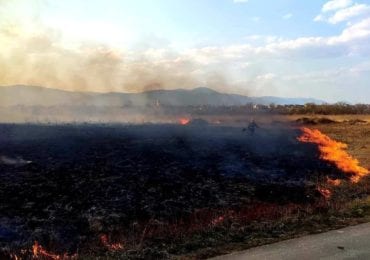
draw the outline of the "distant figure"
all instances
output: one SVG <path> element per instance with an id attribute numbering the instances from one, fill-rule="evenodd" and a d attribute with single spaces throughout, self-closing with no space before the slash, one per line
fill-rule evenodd
<path id="1" fill-rule="evenodd" d="M 254 135 L 254 134 L 256 130 L 256 128 L 260 128 L 259 127 L 253 118 L 248 125 L 247 129 L 245 128 L 244 127 L 243 131 L 249 130 L 248 131 L 250 135 Z"/>

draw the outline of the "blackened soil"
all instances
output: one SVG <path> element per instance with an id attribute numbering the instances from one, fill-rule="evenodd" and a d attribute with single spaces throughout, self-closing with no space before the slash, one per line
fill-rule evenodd
<path id="1" fill-rule="evenodd" d="M 337 174 L 334 168 L 318 160 L 317 147 L 297 142 L 298 130 L 287 128 L 261 128 L 253 135 L 249 135 L 240 128 L 207 126 L 147 125 L 134 126 L 102 125 L 64 125 L 60 126 L 34 125 L 0 125 L 0 243 L 2 247 L 22 247 L 36 240 L 45 245 L 53 245 L 60 250 L 74 252 L 96 234 L 113 232 L 118 227 L 128 227 L 135 222 L 144 222 L 152 219 L 167 221 L 189 217 L 197 209 L 235 208 L 255 200 L 279 203 L 308 203 L 315 198 L 314 186 L 321 173 Z"/>

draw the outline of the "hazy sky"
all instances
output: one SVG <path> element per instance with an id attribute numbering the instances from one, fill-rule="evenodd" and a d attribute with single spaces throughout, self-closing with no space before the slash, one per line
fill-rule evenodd
<path id="1" fill-rule="evenodd" d="M 254 95 L 273 95 L 291 97 L 315 97 L 330 101 L 370 102 L 370 0 L 309 0 L 124 0 L 87 1 L 67 0 L 54 1 L 32 0 L 0 0 L 0 85 L 25 84 L 39 85 L 70 90 L 113 91 L 137 91 L 156 88 L 189 88 L 205 86 L 224 91 Z"/>

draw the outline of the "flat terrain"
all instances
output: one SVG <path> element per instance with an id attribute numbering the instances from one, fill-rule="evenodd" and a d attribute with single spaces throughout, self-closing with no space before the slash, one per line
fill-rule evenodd
<path id="1" fill-rule="evenodd" d="M 320 130 L 328 135 L 334 139 L 348 144 L 348 150 L 350 154 L 359 160 L 362 165 L 366 168 L 370 169 L 370 124 L 359 124 L 353 125 L 346 123 L 342 123 L 338 124 L 332 124 L 318 125 L 314 127 Z"/>
<path id="2" fill-rule="evenodd" d="M 312 235 L 258 247 L 248 250 L 232 254 L 214 258 L 214 260 L 246 260 L 244 259 L 253 260 L 269 259 L 272 260 L 293 260 L 300 259 L 304 260 L 315 259 L 331 259 L 335 260 L 348 259 L 361 259 L 365 260 L 370 258 L 370 244 L 369 240 L 370 234 L 370 224 L 368 223 L 319 234 Z"/>
<path id="3" fill-rule="evenodd" d="M 77 253 L 82 257 L 102 256 L 114 259 L 120 258 L 145 259 L 205 258 L 307 234 L 320 232 L 366 221 L 370 214 L 369 183 L 367 179 L 356 185 L 348 183 L 345 175 L 332 164 L 322 161 L 315 145 L 302 143 L 297 140 L 302 124 L 294 123 L 298 118 L 274 118 L 257 119 L 260 126 L 254 135 L 242 130 L 247 121 L 235 121 L 235 124 L 201 125 L 151 124 L 140 125 L 104 124 L 68 124 L 60 125 L 0 124 L 0 198 L 7 198 L 0 203 L 0 246 L 3 256 L 14 254 L 25 257 L 31 256 L 32 244 L 36 241 L 50 252 L 56 255 Z M 305 126 L 319 129 L 334 139 L 348 143 L 350 153 L 358 158 L 363 166 L 369 166 L 369 124 L 345 122 L 341 123 L 311 124 Z M 318 185 L 326 185 L 327 177 L 342 179 L 344 184 L 334 189 L 332 198 L 328 201 L 317 189 Z"/>

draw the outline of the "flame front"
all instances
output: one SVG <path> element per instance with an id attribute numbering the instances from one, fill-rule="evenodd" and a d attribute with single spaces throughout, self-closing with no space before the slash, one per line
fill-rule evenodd
<path id="1" fill-rule="evenodd" d="M 318 130 L 312 130 L 308 128 L 302 128 L 303 133 L 298 139 L 299 141 L 307 143 L 313 143 L 318 145 L 319 150 L 321 154 L 320 158 L 327 161 L 334 163 L 337 167 L 345 173 L 352 174 L 350 178 L 352 182 L 356 183 L 364 176 L 369 174 L 369 170 L 360 166 L 359 161 L 348 154 L 346 150 L 348 146 L 344 143 L 333 140 L 329 137 L 322 133 Z"/>
<path id="2" fill-rule="evenodd" d="M 77 254 L 71 255 L 73 256 L 68 256 L 67 254 L 61 255 L 55 254 L 47 251 L 40 245 L 39 245 L 37 241 L 35 241 L 33 246 L 32 247 L 33 258 L 36 259 L 43 259 L 62 260 L 77 259 Z"/>
<path id="3" fill-rule="evenodd" d="M 180 124 L 183 125 L 187 125 L 190 121 L 190 119 L 188 118 L 180 118 L 179 121 Z"/>
<path id="4" fill-rule="evenodd" d="M 104 234 L 100 236 L 100 240 L 103 245 L 111 251 L 115 251 L 122 250 L 124 248 L 123 244 L 119 243 L 110 243 L 107 235 Z"/>

